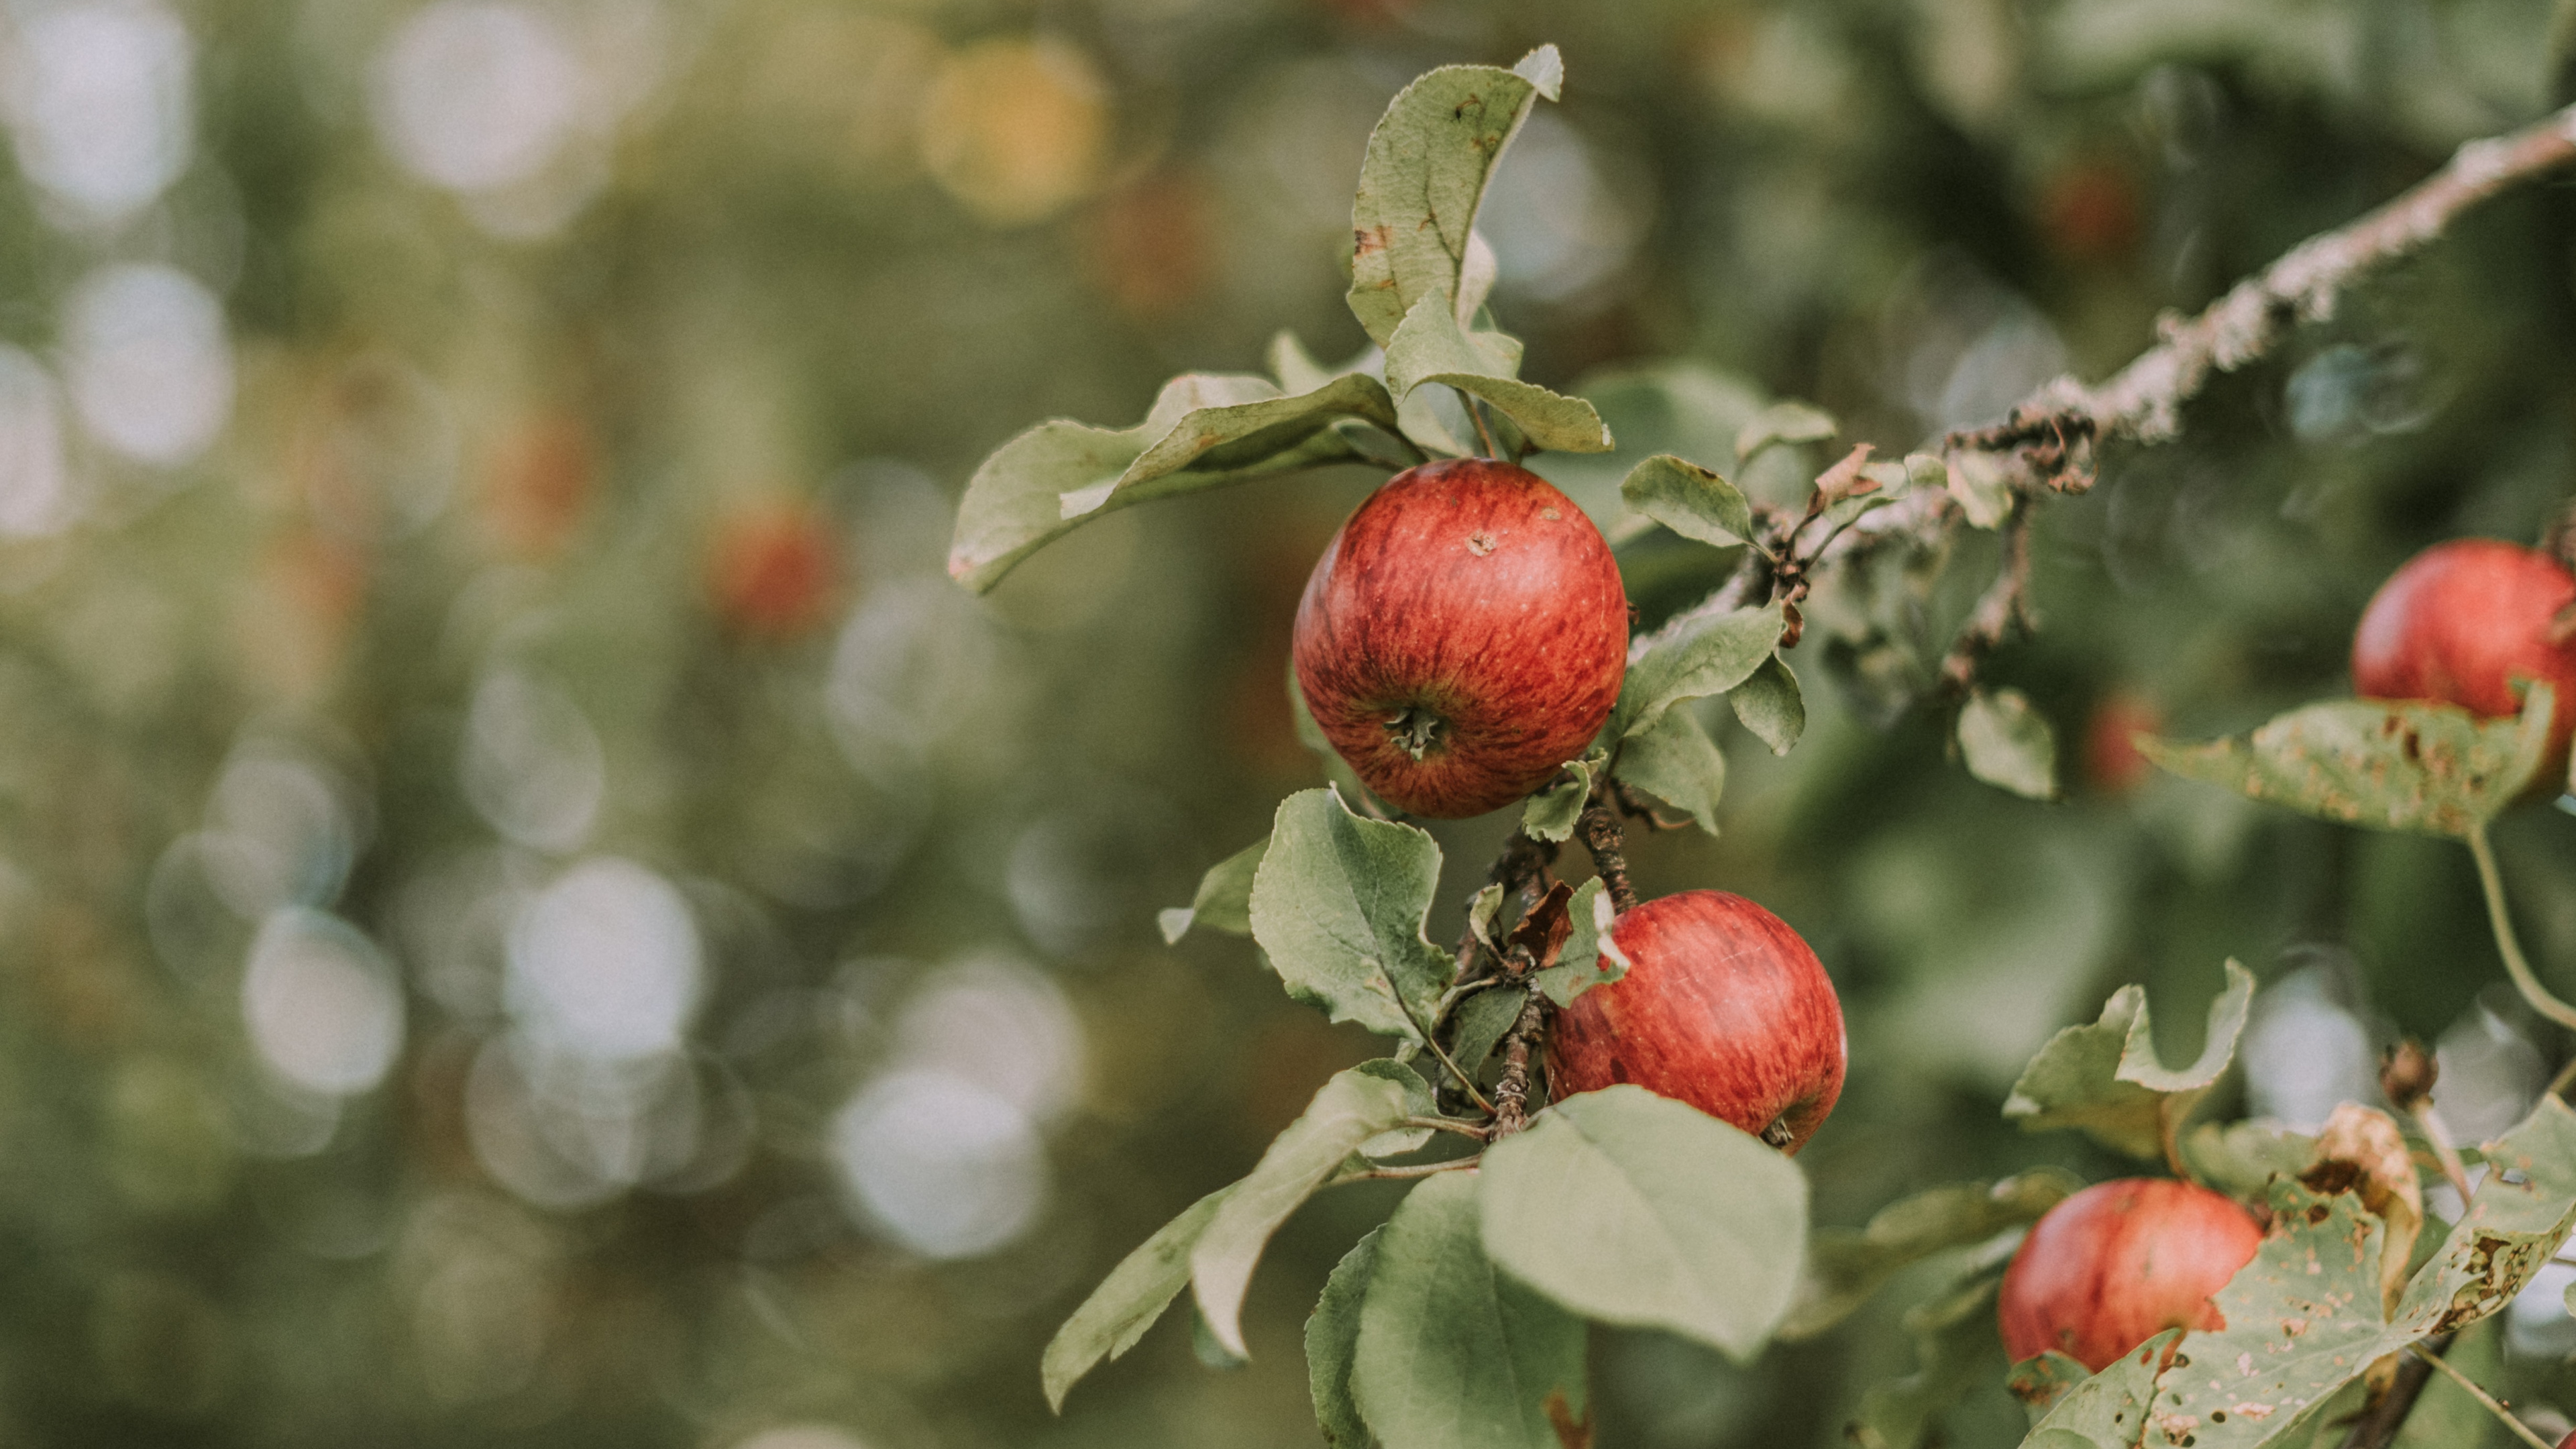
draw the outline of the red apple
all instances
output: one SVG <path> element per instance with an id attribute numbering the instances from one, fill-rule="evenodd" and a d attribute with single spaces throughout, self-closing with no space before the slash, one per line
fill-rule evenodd
<path id="1" fill-rule="evenodd" d="M 805 634 L 827 620 L 838 597 L 840 551 L 828 521 L 816 511 L 798 505 L 778 503 L 761 506 L 727 518 L 718 529 L 711 562 L 711 587 L 720 617 L 737 631 L 762 638 L 785 639 Z"/>
<path id="2" fill-rule="evenodd" d="M 2545 681 L 2555 694 L 2549 756 L 2541 777 L 2545 785 L 2562 780 L 2570 734 L 2576 731 L 2576 639 L 2558 631 L 2557 619 L 2576 599 L 2576 576 L 2548 554 L 2496 539 L 2464 539 L 2433 546 L 2406 563 L 2384 583 L 2365 609 L 2353 644 L 2352 671 L 2356 693 L 2374 699 L 2446 701 L 2487 717 L 2517 714 L 2516 680 Z"/>
<path id="3" fill-rule="evenodd" d="M 1815 954 L 1787 924 L 1752 901 L 1721 891 L 1695 890 L 1646 902 L 1619 917 L 1611 936 L 1631 964 L 1620 980 L 1589 990 L 1556 1015 L 1548 1041 L 1549 1081 L 1558 1097 L 1628 1082 L 1688 1104 L 1794 1153 L 1816 1131 L 1839 1098 L 1848 1053 L 1837 993 Z"/>
<path id="4" fill-rule="evenodd" d="M 2226 1323 L 2211 1297 L 2254 1257 L 2264 1233 L 2248 1210 L 2217 1192 L 2183 1181 L 2130 1178 L 2102 1183 L 2075 1193 L 2040 1217 L 2016 1252 L 2001 1285 L 1998 1314 L 2004 1348 L 2015 1363 L 2053 1349 L 2097 1371 L 2166 1328 L 2219 1329 Z"/>
<path id="5" fill-rule="evenodd" d="M 1389 480 L 1345 521 L 1310 574 L 1293 630 L 1293 659 L 1305 702 L 1324 733 L 1367 787 L 1400 810 L 1436 818 L 1467 817 L 1498 809 L 1540 788 L 1593 740 L 1617 701 L 1626 662 L 1629 608 L 1615 560 L 1595 526 L 1565 495 L 1532 473 L 1500 461 L 1472 458 L 1422 464 Z"/>
<path id="6" fill-rule="evenodd" d="M 2097 703 L 2086 728 L 2084 748 L 2087 775 L 2099 790 L 2112 795 L 2124 795 L 2138 788 L 2153 772 L 2153 764 L 2134 746 L 2135 735 L 2160 733 L 2163 723 L 2161 713 L 2152 701 L 2127 692 L 2115 692 Z"/>

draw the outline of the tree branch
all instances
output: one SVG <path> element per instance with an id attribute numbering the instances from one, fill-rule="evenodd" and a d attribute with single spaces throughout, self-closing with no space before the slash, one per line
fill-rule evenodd
<path id="1" fill-rule="evenodd" d="M 2001 423 L 1944 436 L 1938 451 L 1954 463 L 1973 454 L 2007 460 L 2006 483 L 2021 495 L 2084 491 L 2092 485 L 2096 444 L 2112 437 L 2153 444 L 2178 437 L 2182 409 L 2215 377 L 2267 357 L 2297 322 L 2330 318 L 2344 291 L 2360 278 L 2437 240 L 2457 217 L 2479 203 L 2576 163 L 2576 105 L 2517 132 L 2465 143 L 2440 170 L 2387 203 L 2342 227 L 2307 239 L 2188 320 L 2169 314 L 2158 322 L 2159 342 L 2098 386 L 2062 376 L 2013 407 Z M 1946 491 L 1926 487 L 1856 520 L 1813 560 L 1818 567 L 1898 540 L 1936 543 L 1959 516 L 1958 505 Z M 1759 538 L 1720 589 L 1632 644 L 1631 658 L 1748 602 L 1769 571 L 1760 549 L 1781 557 L 1797 519 L 1757 515 Z"/>
<path id="2" fill-rule="evenodd" d="M 1607 791 L 1598 787 L 1578 819 L 1577 832 L 1591 855 L 1615 910 L 1623 914 L 1637 906 L 1637 898 L 1629 876 L 1624 854 L 1624 830 Z"/>
<path id="3" fill-rule="evenodd" d="M 2414 1408 L 2433 1373 L 2431 1358 L 2446 1352 L 2453 1336 L 2446 1334 L 2430 1339 L 2415 1352 L 2401 1356 L 2391 1387 L 2365 1410 L 2342 1441 L 2340 1449 L 2388 1449 Z"/>
<path id="4" fill-rule="evenodd" d="M 2330 319 L 2343 289 L 2363 274 L 2409 254 L 2438 238 L 2459 215 L 2484 200 L 2576 161 L 2576 106 L 2519 131 L 2464 143 L 2442 169 L 2391 201 L 2351 223 L 2303 242 L 2188 322 L 2170 319 L 2159 326 L 2163 341 L 2096 389 L 2061 380 L 2014 414 L 2014 421 L 2033 424 L 2055 416 L 2101 437 L 2121 436 L 2154 443 L 2178 435 L 2180 409 L 2215 372 L 2232 371 L 2266 355 L 2295 321 Z"/>

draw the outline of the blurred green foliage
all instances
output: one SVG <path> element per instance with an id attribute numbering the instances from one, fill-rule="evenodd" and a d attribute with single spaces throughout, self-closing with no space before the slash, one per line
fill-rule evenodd
<path id="1" fill-rule="evenodd" d="M 955 492 L 978 457 L 1040 417 L 1132 420 L 1176 370 L 1249 370 L 1283 325 L 1326 358 L 1361 348 L 1338 268 L 1363 141 L 1389 95 L 1427 66 L 1563 47 L 1568 86 L 1522 135 L 1484 217 L 1529 378 L 1597 401 L 1623 452 L 1541 463 L 1592 504 L 1647 451 L 1732 463 L 1636 380 L 1651 367 L 1728 417 L 1798 395 L 1892 456 L 2067 369 L 2096 377 L 2288 244 L 2387 198 L 2466 140 L 2543 115 L 2558 66 L 2546 0 L 1837 0 L 1548 6 L 1521 0 L 737 0 L 25 0 L 0 12 L 13 171 L 0 210 L 0 1436 L 37 1444 L 665 1444 L 797 1449 L 1313 1444 L 1299 1326 L 1330 1268 L 1395 1198 L 1384 1183 L 1322 1199 L 1286 1226 L 1247 1301 L 1248 1367 L 1203 1370 L 1176 1320 L 1046 1414 L 1037 1353 L 1082 1291 L 1164 1219 L 1227 1180 L 1369 1039 L 1284 1001 L 1243 942 L 1154 925 L 1317 774 L 1281 692 L 1289 613 L 1314 554 L 1370 475 L 1312 474 L 1103 520 L 974 601 L 940 574 Z M 1842 1108 L 1802 1158 L 1828 1226 L 1927 1185 L 2057 1163 L 2099 1178 L 2116 1160 L 1997 1114 L 2029 1052 L 2131 980 L 2186 1034 L 2235 955 L 2263 981 L 2228 1102 L 2312 1128 L 2399 1032 L 2442 1044 L 2446 1111 L 2468 1137 L 2509 1124 L 2570 1046 L 2504 991 L 2466 858 L 2447 842 L 2351 832 L 2143 771 L 2127 729 L 2211 736 L 2341 691 L 2348 629 L 2377 579 L 2440 536 L 2533 537 L 2576 479 L 2576 201 L 2552 186 L 2501 200 L 2193 407 L 2184 443 L 2107 452 L 2099 488 L 2047 511 L 2037 547 L 2043 633 L 1989 668 L 2057 725 L 2067 800 L 2044 806 L 1971 780 L 1915 694 L 1992 567 L 1990 540 L 1888 564 L 1856 596 L 1816 601 L 1802 748 L 1778 760 L 1723 709 L 1700 712 L 1732 763 L 1719 826 L 1637 843 L 1645 893 L 1717 884 L 1760 899 L 1808 936 L 1846 994 L 1853 1070 Z M 1604 1445 L 1835 1444 L 1869 1388 L 1914 1367 L 1900 1310 L 1950 1281 L 1939 1259 L 1903 1272 L 1872 1311 L 1747 1370 L 1658 1334 L 1604 1334 L 1592 1348 Z M 2534 805 L 2501 821 L 2498 846 L 2540 972 L 2576 992 L 2576 820 Z M 2519 1406 L 2576 1410 L 2576 1326 L 2535 1300 L 2479 1350 Z M 1710 586 L 1706 548 L 1653 535 L 1622 553 L 1646 625 Z M 2012 1443 L 2025 1420 L 1999 1389 L 1946 1412 L 1949 1444 Z M 1442 826 L 1454 912 L 1509 821 Z M 1906 626 L 1863 648 L 1833 610 Z M 1739 478 L 1757 499 L 1802 477 L 1783 463 Z"/>

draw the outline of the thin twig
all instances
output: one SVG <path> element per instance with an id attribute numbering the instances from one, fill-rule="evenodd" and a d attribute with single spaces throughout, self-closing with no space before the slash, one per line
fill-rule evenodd
<path id="1" fill-rule="evenodd" d="M 2576 1088 L 2576 1057 L 2571 1057 L 2552 1080 L 2547 1088 L 2548 1094 L 2567 1099 L 2572 1088 Z"/>
<path id="2" fill-rule="evenodd" d="M 2417 1354 L 2445 1374 L 2510 1429 L 2513 1433 L 2536 1449 L 2553 1449 L 2552 1444 L 2511 1413 L 2506 1406 L 2441 1356 Z"/>
<path id="3" fill-rule="evenodd" d="M 2481 202 L 2576 162 L 2576 106 L 2519 131 L 2464 144 L 2442 169 L 2372 212 L 2299 244 L 2189 320 L 2169 315 L 2158 323 L 2160 341 L 2097 387 L 2064 376 L 2037 390 L 1993 426 L 1949 434 L 1937 446 L 1947 459 L 1975 453 L 2009 460 L 2006 482 L 2021 495 L 2082 491 L 2091 485 L 2096 446 L 2109 438 L 2156 444 L 2179 436 L 2181 410 L 2216 376 L 2265 359 L 2299 321 L 2331 318 L 2344 291 L 2363 276 L 2436 240 L 2458 216 Z M 1926 488 L 1863 516 L 1803 567 L 1856 558 L 1888 542 L 1936 543 L 1960 517 L 1957 503 L 1942 489 Z M 1745 560 L 1711 598 L 1676 615 L 1665 627 L 1635 642 L 1631 657 L 1744 603 L 1763 564 L 1749 549 Z"/>
<path id="4" fill-rule="evenodd" d="M 1535 989 L 1528 993 L 1520 1014 L 1507 1035 L 1504 1046 L 1504 1065 L 1497 1079 L 1492 1137 L 1497 1140 L 1523 1130 L 1527 1126 L 1530 1064 L 1534 1043 L 1545 1021 L 1546 998 Z"/>
<path id="5" fill-rule="evenodd" d="M 1582 839 L 1609 894 L 1614 910 L 1623 914 L 1637 906 L 1637 898 L 1630 879 L 1624 853 L 1624 831 L 1618 815 L 1601 793 L 1596 793 L 1578 818 L 1577 834 Z"/>
<path id="6" fill-rule="evenodd" d="M 1429 1164 L 1376 1167 L 1339 1173 L 1324 1184 L 1327 1188 L 1368 1180 L 1421 1178 L 1443 1172 L 1474 1168 L 1480 1163 L 1480 1156 L 1470 1156 Z"/>
<path id="7" fill-rule="evenodd" d="M 1398 1125 L 1406 1127 L 1427 1128 L 1464 1135 L 1480 1141 L 1486 1140 L 1490 1135 L 1489 1129 L 1484 1126 L 1451 1118 L 1432 1116 L 1412 1116 L 1404 1119 Z"/>
<path id="8" fill-rule="evenodd" d="M 2478 869 L 2497 946 L 2515 986 L 2536 1012 L 2566 1028 L 2576 1031 L 2576 1008 L 2556 997 L 2539 981 L 2521 950 L 2511 919 L 2498 866 L 2482 823 L 2471 830 L 2466 839 Z"/>
<path id="9" fill-rule="evenodd" d="M 2016 629 L 2031 632 L 2036 622 L 2028 600 L 2031 566 L 2031 520 L 2027 509 L 2017 513 L 2004 534 L 2004 555 L 1996 577 L 1975 606 L 1968 621 L 1944 657 L 1939 672 L 1944 688 L 1956 695 L 1965 695 L 1974 681 L 1978 665 Z"/>
<path id="10" fill-rule="evenodd" d="M 2468 1179 L 2465 1167 L 2445 1123 L 2428 1097 L 2411 1104 L 2409 1111 L 2434 1151 L 2442 1173 L 2465 1204 L 2473 1194 L 2473 1188 Z"/>
<path id="11" fill-rule="evenodd" d="M 2026 430 L 2051 422 L 2088 429 L 2095 436 L 2165 442 L 2180 433 L 2180 409 L 2216 373 L 2232 371 L 2267 355 L 2295 321 L 2330 319 L 2343 290 L 2360 276 L 2414 252 L 2439 237 L 2456 217 L 2482 201 L 2576 161 L 2576 106 L 2516 132 L 2464 143 L 2443 169 L 2355 222 L 2306 240 L 2188 321 L 2170 318 L 2160 325 L 2161 342 L 2099 387 L 2087 388 L 2062 379 L 2013 415 Z"/>

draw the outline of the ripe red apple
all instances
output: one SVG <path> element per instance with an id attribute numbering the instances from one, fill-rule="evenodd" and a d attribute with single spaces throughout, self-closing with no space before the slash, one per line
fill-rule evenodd
<path id="1" fill-rule="evenodd" d="M 1293 630 L 1293 659 L 1304 701 L 1326 736 L 1367 787 L 1400 810 L 1441 819 L 1473 816 L 1503 807 L 1543 786 L 1600 731 L 1618 697 L 1626 662 L 1629 606 L 1612 552 L 1586 514 L 1547 481 L 1508 463 L 1472 457 L 1429 463 L 1396 475 L 1360 506 L 1328 544 L 1307 582 Z"/>
<path id="2" fill-rule="evenodd" d="M 1646 902 L 1619 917 L 1611 937 L 1631 963 L 1622 979 L 1586 992 L 1555 1017 L 1547 1047 L 1551 1090 L 1557 1097 L 1628 1082 L 1696 1107 L 1793 1153 L 1817 1130 L 1839 1097 L 1848 1052 L 1837 993 L 1815 954 L 1787 924 L 1751 900 L 1716 890 L 1694 890 Z"/>
<path id="3" fill-rule="evenodd" d="M 2084 751 L 2087 775 L 2097 788 L 2109 795 L 2124 795 L 2138 788 L 2153 772 L 2154 766 L 2134 745 L 2136 734 L 2161 732 L 2162 714 L 2153 701 L 2132 693 L 2115 692 L 2102 699 L 2096 706 L 2085 729 Z"/>
<path id="4" fill-rule="evenodd" d="M 2159 1179 L 2125 1179 L 2096 1184 L 2065 1199 L 2040 1218 L 2016 1252 L 2001 1285 L 1998 1314 L 2004 1348 L 2015 1363 L 2051 1349 L 2066 1354 L 2096 1372 L 2166 1328 L 2219 1329 L 2226 1322 L 2211 1298 L 2254 1256 L 2264 1234 L 2252 1215 L 2234 1200 L 2189 1182 Z"/>
<path id="5" fill-rule="evenodd" d="M 839 583 L 839 555 L 836 540 L 826 519 L 814 510 L 791 504 L 768 504 L 736 514 L 722 522 L 714 542 L 710 583 L 719 615 L 737 631 L 761 638 L 788 639 L 805 633 L 826 621 L 836 601 Z"/>
<path id="6" fill-rule="evenodd" d="M 2407 562 L 2382 585 L 2363 613 L 2353 644 L 2352 671 L 2356 693 L 2369 698 L 2448 702 L 2489 718 L 2515 715 L 2520 707 L 2512 685 L 2516 679 L 2545 681 L 2556 695 L 2544 787 L 2563 780 L 2570 734 L 2576 731 L 2576 637 L 2553 636 L 2557 618 L 2576 598 L 2576 575 L 2547 553 L 2491 539 L 2464 539 L 2433 546 Z"/>

